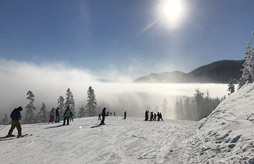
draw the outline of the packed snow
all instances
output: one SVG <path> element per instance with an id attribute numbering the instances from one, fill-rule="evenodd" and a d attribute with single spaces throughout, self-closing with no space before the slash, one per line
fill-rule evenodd
<path id="1" fill-rule="evenodd" d="M 27 133 L 34 135 L 22 138 L 0 139 L 0 155 L 1 163 L 12 164 L 35 164 L 43 163 L 47 164 L 70 163 L 104 163 L 117 164 L 121 163 L 126 164 L 168 163 L 172 164 L 187 163 L 245 163 L 254 164 L 254 158 L 254 84 L 245 86 L 238 92 L 229 96 L 206 118 L 198 122 L 170 120 L 159 121 L 144 121 L 144 118 L 127 117 L 126 121 L 121 117 L 116 117 L 112 116 L 106 117 L 105 126 L 97 126 L 99 122 L 96 117 L 84 118 L 76 119 L 67 126 L 61 126 L 61 124 L 50 124 L 46 123 L 42 124 L 36 124 L 22 125 L 23 134 Z M 8 132 L 10 125 L 6 126 L 0 126 L 0 136 L 5 136 Z M 16 129 L 13 134 L 17 134 Z"/>

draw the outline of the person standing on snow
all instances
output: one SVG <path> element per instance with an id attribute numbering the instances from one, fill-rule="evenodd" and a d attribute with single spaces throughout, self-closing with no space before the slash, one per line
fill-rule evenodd
<path id="1" fill-rule="evenodd" d="M 150 115 L 150 121 L 154 120 L 153 119 L 153 112 L 151 112 Z"/>
<path id="2" fill-rule="evenodd" d="M 101 114 L 102 115 L 102 119 L 100 125 L 105 125 L 104 121 L 105 121 L 106 112 L 106 108 L 104 107 Z"/>
<path id="3" fill-rule="evenodd" d="M 154 115 L 153 121 L 156 121 L 156 116 L 157 116 L 155 112 Z"/>
<path id="4" fill-rule="evenodd" d="M 69 106 L 68 106 L 64 113 L 64 120 L 63 124 L 64 126 L 67 119 L 67 125 L 69 125 L 69 119 L 71 115 L 71 110 L 70 112 Z"/>
<path id="5" fill-rule="evenodd" d="M 55 123 L 59 123 L 60 121 L 59 109 L 58 106 L 55 113 L 56 115 Z"/>
<path id="6" fill-rule="evenodd" d="M 127 113 L 126 115 L 126 110 L 124 113 L 124 119 L 126 119 Z"/>
<path id="7" fill-rule="evenodd" d="M 145 115 L 145 121 L 148 121 L 148 116 L 149 118 L 148 114 L 149 116 L 149 112 L 150 111 L 146 110 Z"/>
<path id="8" fill-rule="evenodd" d="M 56 109 L 52 108 L 52 110 L 50 112 L 50 118 L 49 123 L 53 123 L 54 121 L 54 114 L 55 116 L 54 110 Z"/>
<path id="9" fill-rule="evenodd" d="M 12 120 L 11 128 L 10 129 L 7 136 L 5 137 L 11 137 L 13 136 L 12 133 L 15 128 L 17 128 L 18 132 L 18 136 L 16 137 L 20 138 L 18 137 L 22 137 L 22 130 L 21 125 L 19 121 L 20 119 L 21 121 L 21 116 L 20 112 L 24 109 L 21 106 L 13 110 L 10 116 Z"/>
<path id="10" fill-rule="evenodd" d="M 73 121 L 73 113 L 71 111 L 70 116 L 70 121 L 74 122 Z"/>

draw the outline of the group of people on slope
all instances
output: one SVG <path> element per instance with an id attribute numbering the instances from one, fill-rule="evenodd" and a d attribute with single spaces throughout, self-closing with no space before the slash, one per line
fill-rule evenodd
<path id="1" fill-rule="evenodd" d="M 50 116 L 49 123 L 53 123 L 55 119 L 55 123 L 59 123 L 60 121 L 60 115 L 58 106 L 55 110 L 55 108 L 52 108 L 51 112 L 50 110 Z M 63 125 L 65 125 L 66 120 L 67 121 L 67 125 L 69 125 L 69 121 L 73 121 L 73 114 L 69 108 L 70 107 L 67 107 L 64 113 L 64 121 Z"/>
<path id="2" fill-rule="evenodd" d="M 106 108 L 104 107 L 102 111 L 102 113 L 99 113 L 98 118 L 98 120 L 101 120 L 100 126 L 101 125 L 105 125 L 104 120 L 105 122 L 105 116 L 109 116 L 109 112 L 106 112 Z M 125 110 L 124 114 L 124 118 L 125 120 L 127 116 L 127 112 Z M 116 116 L 115 112 L 114 111 L 114 116 Z M 102 119 L 101 118 L 102 116 Z"/>
<path id="3" fill-rule="evenodd" d="M 162 115 L 159 111 L 157 114 L 152 112 L 150 112 L 150 121 L 156 121 L 156 120 L 158 121 L 162 120 L 163 121 Z M 149 121 L 149 112 L 147 109 L 145 112 L 145 121 Z"/>

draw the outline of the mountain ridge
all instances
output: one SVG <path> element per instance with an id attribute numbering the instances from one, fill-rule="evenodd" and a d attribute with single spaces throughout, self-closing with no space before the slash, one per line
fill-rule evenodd
<path id="1" fill-rule="evenodd" d="M 216 61 L 206 65 L 201 66 L 187 73 L 179 71 L 168 72 L 158 73 L 152 73 L 148 75 L 144 76 L 142 76 L 136 79 L 135 82 L 140 83 L 193 83 L 227 83 L 232 79 L 236 81 L 240 78 L 242 73 L 241 74 L 242 65 L 244 61 L 242 60 L 219 60 L 221 61 Z"/>

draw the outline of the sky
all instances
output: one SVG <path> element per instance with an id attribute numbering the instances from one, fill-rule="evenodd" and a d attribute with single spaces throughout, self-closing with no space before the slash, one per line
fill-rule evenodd
<path id="1" fill-rule="evenodd" d="M 198 67 L 218 60 L 227 59 L 239 60 L 244 57 L 245 48 L 248 40 L 253 40 L 251 33 L 254 29 L 254 0 L 182 0 L 183 14 L 178 18 L 177 23 L 169 23 L 168 19 L 161 15 L 163 0 L 108 0 L 104 1 L 98 0 L 27 0 L 23 1 L 17 0 L 0 0 L 0 59 L 7 62 L 12 61 L 32 63 L 36 65 L 41 65 L 47 63 L 54 65 L 61 63 L 77 69 L 86 70 L 94 74 L 103 78 L 109 77 L 109 75 L 122 74 L 136 78 L 139 76 L 155 72 L 161 72 L 178 70 L 188 72 Z"/>

